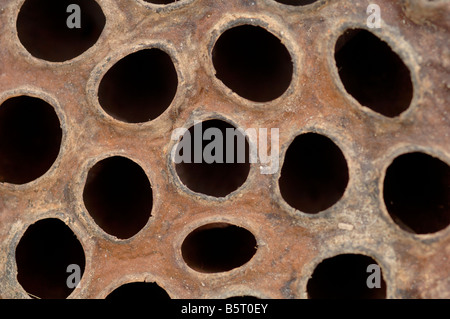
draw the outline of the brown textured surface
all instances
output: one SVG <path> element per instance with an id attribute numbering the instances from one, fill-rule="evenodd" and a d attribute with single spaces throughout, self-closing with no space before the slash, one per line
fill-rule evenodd
<path id="1" fill-rule="evenodd" d="M 396 156 L 408 150 L 423 150 L 450 164 L 450 77 L 449 20 L 450 4 L 437 1 L 433 7 L 425 1 L 376 1 L 382 8 L 383 28 L 373 33 L 389 43 L 410 69 L 414 90 L 411 106 L 397 118 L 387 118 L 361 106 L 345 92 L 338 76 L 333 57 L 335 41 L 347 26 L 365 28 L 367 1 L 319 1 L 307 7 L 286 7 L 270 0 L 181 1 L 171 10 L 158 10 L 139 1 L 125 0 L 98 0 L 106 17 L 105 29 L 94 46 L 77 58 L 63 63 L 52 63 L 34 58 L 20 45 L 14 24 L 22 1 L 0 0 L 0 101 L 24 93 L 43 98 L 54 106 L 62 124 L 63 138 L 59 156 L 50 170 L 37 180 L 23 185 L 0 184 L 0 298 L 24 298 L 28 296 L 16 279 L 15 247 L 29 224 L 46 217 L 59 217 L 75 232 L 85 250 L 86 266 L 80 289 L 75 289 L 70 298 L 101 298 L 123 283 L 134 281 L 156 281 L 173 298 L 217 298 L 243 294 L 272 298 L 307 298 L 306 284 L 315 266 L 323 259 L 341 253 L 360 253 L 369 255 L 381 265 L 387 286 L 387 298 L 450 298 L 450 227 L 430 235 L 415 235 L 401 230 L 389 217 L 382 199 L 383 176 L 387 167 Z M 190 126 L 196 119 L 225 118 L 240 127 L 280 127 L 280 164 L 290 142 L 301 132 L 320 132 L 332 139 L 341 149 L 346 158 L 350 177 L 345 194 L 337 204 L 316 215 L 304 214 L 289 207 L 280 195 L 277 182 L 279 174 L 261 175 L 258 164 L 252 164 L 248 178 L 241 188 L 224 199 L 212 199 L 190 192 L 178 179 L 169 157 L 174 142 L 170 139 L 173 128 Z M 222 30 L 235 23 L 260 25 L 277 35 L 290 51 L 294 64 L 294 73 L 291 85 L 282 97 L 267 103 L 253 103 L 235 95 L 215 78 L 210 56 L 213 43 Z M 113 63 L 138 48 L 160 46 L 172 55 L 178 75 L 178 91 L 170 107 L 159 118 L 144 124 L 127 124 L 107 116 L 98 105 L 95 92 L 101 77 Z M 112 154 L 127 156 L 139 164 L 150 178 L 153 194 L 152 217 L 138 234 L 127 240 L 118 240 L 102 231 L 93 221 L 84 207 L 82 193 L 88 170 L 98 160 Z M 226 222 L 242 226 L 253 233 L 258 243 L 258 251 L 250 262 L 229 272 L 213 274 L 198 273 L 187 266 L 181 256 L 181 244 L 190 231 L 209 222 Z M 338 223 L 352 224 L 353 230 L 339 229 Z"/>

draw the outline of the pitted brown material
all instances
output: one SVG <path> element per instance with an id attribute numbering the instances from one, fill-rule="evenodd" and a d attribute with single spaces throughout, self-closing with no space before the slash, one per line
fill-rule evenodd
<path id="1" fill-rule="evenodd" d="M 307 282 L 321 260 L 341 254 L 362 254 L 372 257 L 381 267 L 386 285 L 386 298 L 450 298 L 450 226 L 429 234 L 414 234 L 402 228 L 390 217 L 383 200 L 383 184 L 386 171 L 395 158 L 405 153 L 424 152 L 450 165 L 450 71 L 449 26 L 450 4 L 445 1 L 408 0 L 400 1 L 378 0 L 382 21 L 381 29 L 368 29 L 366 8 L 372 1 L 320 1 L 304 6 L 287 6 L 272 0 L 180 0 L 167 5 L 153 5 L 140 0 L 97 0 L 106 18 L 106 24 L 96 43 L 79 56 L 65 62 L 49 62 L 32 56 L 21 43 L 17 33 L 16 22 L 23 0 L 0 0 L 0 105 L 10 98 L 24 95 L 38 98 L 53 106 L 61 124 L 62 136 L 59 154 L 50 169 L 40 177 L 26 184 L 0 183 L 0 298 L 27 298 L 28 294 L 17 279 L 16 248 L 28 226 L 46 218 L 59 218 L 74 232 L 84 249 L 86 263 L 80 286 L 68 298 L 102 298 L 124 283 L 139 281 L 157 282 L 173 298 L 217 298 L 245 295 L 272 298 L 307 298 Z M 224 198 L 216 198 L 192 192 L 180 181 L 169 153 L 176 142 L 171 140 L 172 130 L 182 127 L 189 128 L 196 122 L 211 119 L 224 120 L 238 128 L 279 128 L 280 170 L 274 174 L 260 174 L 260 163 L 252 163 L 245 183 Z M 368 30 L 387 43 L 409 69 L 413 91 L 410 106 L 398 116 L 386 117 L 362 105 L 345 90 L 335 64 L 334 52 L 337 39 L 349 28 Z M 289 52 L 293 64 L 292 81 L 284 93 L 272 101 L 257 103 L 240 97 L 216 78 L 212 60 L 212 52 L 216 41 L 224 31 L 239 25 L 259 26 L 279 38 Z M 98 90 L 103 76 L 121 59 L 135 52 L 155 47 L 171 56 L 177 75 L 177 90 L 171 104 L 162 114 L 148 122 L 127 123 L 105 112 L 99 103 Z M 286 151 L 296 136 L 309 132 L 324 135 L 338 146 L 347 162 L 349 179 L 344 194 L 334 205 L 316 214 L 308 214 L 294 209 L 283 199 L 278 183 Z M 150 217 L 143 228 L 131 238 L 119 239 L 109 234 L 97 225 L 84 204 L 83 193 L 90 169 L 100 161 L 115 156 L 127 158 L 142 168 L 150 182 L 153 199 Z M 257 251 L 245 265 L 224 272 L 200 272 L 190 268 L 183 258 L 181 248 L 186 236 L 207 224 L 217 225 L 230 224 L 244 228 L 256 238 Z"/>

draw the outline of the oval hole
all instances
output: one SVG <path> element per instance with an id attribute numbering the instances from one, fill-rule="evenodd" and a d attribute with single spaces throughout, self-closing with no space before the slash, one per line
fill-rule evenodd
<path id="1" fill-rule="evenodd" d="M 413 87 L 409 70 L 399 56 L 391 49 L 389 45 L 367 30 L 361 29 L 349 29 L 340 36 L 336 43 L 335 50 L 335 60 L 340 78 L 347 92 L 355 98 L 361 105 L 369 107 L 372 110 L 388 117 L 394 117 L 402 113 L 409 107 L 413 94 Z"/>
<path id="2" fill-rule="evenodd" d="M 59 154 L 62 138 L 62 133 L 61 124 L 53 106 L 41 99 L 29 96 L 17 96 L 9 99 L 2 103 L 0 108 L 0 181 L 15 184 L 24 184 L 33 181 L 46 173 L 54 163 Z"/>
<path id="3" fill-rule="evenodd" d="M 95 0 L 26 0 L 20 10 L 17 20 L 17 28 L 18 36 L 21 42 L 31 55 L 38 58 L 53 62 L 61 62 L 72 59 L 80 55 L 95 44 L 103 30 L 106 20 L 101 8 Z M 68 8 L 71 4 L 75 4 L 79 6 L 79 11 L 74 11 L 74 8 Z M 79 25 L 71 23 L 77 22 L 75 19 L 77 12 L 79 12 Z"/>
<path id="4" fill-rule="evenodd" d="M 389 213 L 396 224 L 408 232 L 421 234 L 432 233 L 439 231 L 447 227 L 450 223 L 450 166 L 438 159 L 427 154 L 416 152 L 402 155 L 396 158 L 388 168 L 386 172 L 384 183 L 384 202 Z"/>
<path id="5" fill-rule="evenodd" d="M 177 152 L 180 156 L 179 161 L 176 165 L 176 172 L 182 183 L 192 191 L 215 197 L 224 197 L 236 190 L 246 181 L 250 169 L 249 156 L 249 145 L 245 136 L 232 125 L 224 121 L 218 120 L 209 120 L 194 125 L 183 135 L 178 145 Z M 211 137 L 207 133 L 212 132 Z"/>
<path id="6" fill-rule="evenodd" d="M 308 133 L 297 136 L 290 145 L 286 153 L 279 181 L 280 192 L 285 201 L 291 206 L 303 212 L 313 214 L 324 210 L 335 204 L 342 196 L 346 189 L 349 179 L 347 162 L 342 152 L 336 144 L 329 138 L 319 134 L 313 133 Z"/>
<path id="7" fill-rule="evenodd" d="M 156 283 L 138 282 L 133 282 L 122 285 L 111 292 L 105 299 L 112 300 L 128 300 L 133 301 L 135 300 L 155 302 L 160 301 L 169 300 L 170 298 L 166 291 L 157 284 Z"/>
<path id="8" fill-rule="evenodd" d="M 127 239 L 138 233 L 146 224 L 151 215 L 153 202 L 151 185 L 149 180 L 143 169 L 135 162 L 127 158 L 119 156 L 116 156 L 104 159 L 95 164 L 89 171 L 83 193 L 83 199 L 87 210 L 97 224 L 107 233 L 121 239 Z"/>
<path id="9" fill-rule="evenodd" d="M 279 39 L 274 35 L 261 27 L 249 25 L 242 25 L 226 30 L 218 39 L 212 51 L 212 58 L 217 78 L 223 82 L 226 86 L 242 97 L 255 102 L 267 102 L 275 99 L 281 96 L 287 89 L 291 83 L 293 72 L 293 63 L 289 52 Z"/>

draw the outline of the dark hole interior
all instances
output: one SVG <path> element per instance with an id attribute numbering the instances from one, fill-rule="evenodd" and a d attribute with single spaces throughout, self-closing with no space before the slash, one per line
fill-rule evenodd
<path id="1" fill-rule="evenodd" d="M 373 259 L 367 256 L 355 254 L 342 254 L 322 261 L 316 268 L 311 278 L 307 284 L 307 291 L 310 299 L 384 299 L 386 296 L 386 284 L 384 281 L 380 267 L 380 288 L 375 287 L 369 288 L 367 284 L 367 279 L 375 272 L 372 270 L 368 271 L 367 269 L 370 264 L 378 264 Z"/>
<path id="2" fill-rule="evenodd" d="M 390 48 L 388 44 L 380 39 L 369 31 L 361 29 L 349 29 L 338 39 L 335 48 L 335 60 L 341 80 L 347 92 L 355 98 L 360 104 L 388 117 L 395 117 L 404 111 L 409 107 L 413 94 L 413 87 L 409 70 L 398 55 Z"/>
<path id="3" fill-rule="evenodd" d="M 80 279 L 84 272 L 85 266 L 85 255 L 82 246 L 73 232 L 65 223 L 58 219 L 52 218 L 48 218 L 37 222 L 29 226 L 17 246 L 16 251 L 16 260 L 18 271 L 18 280 L 21 285 L 30 296 L 34 298 L 59 299 L 68 297 L 75 288 L 69 288 L 66 283 L 67 279 L 73 272 L 67 272 L 67 267 L 72 264 L 77 264 L 80 268 Z"/>
<path id="4" fill-rule="evenodd" d="M 197 271 L 205 273 L 225 272 L 241 266 L 248 262 L 256 252 L 257 248 L 257 243 L 255 238 L 252 233 L 245 229 L 237 226 L 225 223 L 213 223 L 198 228 L 189 234 L 184 241 L 181 248 L 182 255 L 184 260 L 188 266 Z"/>
<path id="5" fill-rule="evenodd" d="M 135 300 L 151 302 L 153 303 L 159 301 L 169 300 L 170 298 L 165 290 L 155 283 L 139 282 L 134 282 L 125 284 L 117 288 L 108 295 L 105 299 L 110 300 L 126 300 L 135 301 Z"/>
<path id="6" fill-rule="evenodd" d="M 42 99 L 26 96 L 18 96 L 6 100 L 0 107 L 0 182 L 6 182 L 14 184 L 22 184 L 30 182 L 45 174 L 53 164 L 59 154 L 62 136 L 62 132 L 59 120 L 53 107 Z"/>
<path id="7" fill-rule="evenodd" d="M 418 152 L 401 155 L 396 158 L 387 170 L 384 182 L 384 200 L 388 211 L 395 222 L 403 229 L 413 233 L 423 234 L 436 232 L 445 228 L 450 224 L 450 167 L 442 161 L 429 155 Z"/>
<path id="8" fill-rule="evenodd" d="M 257 102 L 265 102 L 273 100 L 282 95 L 290 85 L 293 72 L 293 65 L 290 54 L 286 48 L 276 36 L 261 27 L 246 25 L 230 28 L 220 36 L 215 45 L 212 54 L 212 58 L 217 78 L 221 80 L 226 86 L 242 97 Z"/>
<path id="9" fill-rule="evenodd" d="M 106 19 L 99 5 L 93 0 L 26 0 L 20 10 L 17 21 L 17 30 L 20 41 L 29 52 L 35 57 L 54 62 L 60 62 L 72 59 L 81 54 L 95 44 L 99 37 L 105 25 Z M 75 4 L 80 6 L 80 28 L 69 28 L 67 24 L 68 18 L 72 15 L 73 11 L 66 12 L 67 8 L 71 4 Z"/>
<path id="10" fill-rule="evenodd" d="M 297 6 L 302 6 L 306 5 L 311 4 L 317 1 L 318 0 L 274 0 L 277 2 L 288 5 Z"/>
<path id="11" fill-rule="evenodd" d="M 138 164 L 127 158 L 119 156 L 114 156 L 100 161 L 91 168 L 88 174 L 83 194 L 84 203 L 88 211 L 96 223 L 107 233 L 121 239 L 129 238 L 136 234 L 146 225 L 151 214 L 153 200 L 151 185 L 146 174 Z"/>
<path id="12" fill-rule="evenodd" d="M 193 125 L 185 134 L 180 141 L 178 148 L 183 156 L 185 149 L 190 149 L 189 163 L 184 161 L 176 165 L 176 171 L 181 181 L 190 189 L 195 192 L 217 197 L 223 197 L 234 191 L 242 185 L 247 178 L 250 169 L 249 158 L 249 147 L 248 142 L 244 134 L 236 132 L 237 136 L 226 135 L 235 127 L 225 121 L 217 120 L 209 120 Z M 196 163 L 195 153 L 203 155 L 205 148 L 210 143 L 214 143 L 215 137 L 210 140 L 203 140 L 204 132 L 211 128 L 215 128 L 219 129 L 223 138 L 221 143 L 217 142 L 215 151 L 210 153 L 214 155 L 220 150 L 222 150 L 221 163 L 215 161 L 211 163 L 205 162 L 205 157 L 201 155 L 201 161 Z M 227 161 L 227 145 L 234 145 L 233 150 L 234 157 L 233 161 Z M 195 144 L 203 146 L 199 149 L 202 153 L 196 152 Z M 244 153 L 244 161 L 240 162 L 239 156 Z M 189 140 L 186 135 L 190 136 Z"/>
<path id="13" fill-rule="evenodd" d="M 176 94 L 178 84 L 178 80 L 176 70 L 171 58 L 168 54 L 159 49 L 154 48 L 139 51 L 131 54 L 123 58 L 111 67 L 101 80 L 98 91 L 99 102 L 102 108 L 110 115 L 117 119 L 125 122 L 134 123 L 146 122 L 155 119 L 160 115 L 168 108 Z"/>
<path id="14" fill-rule="evenodd" d="M 279 184 L 281 194 L 288 204 L 297 209 L 303 212 L 313 214 L 324 210 L 330 207 L 340 199 L 345 191 L 349 179 L 347 163 L 344 156 L 338 146 L 327 137 L 314 133 L 308 133 L 296 137 L 287 150 L 281 172 Z"/>

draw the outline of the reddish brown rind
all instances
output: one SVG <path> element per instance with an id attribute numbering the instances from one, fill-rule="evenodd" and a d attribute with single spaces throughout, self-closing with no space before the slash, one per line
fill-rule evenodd
<path id="1" fill-rule="evenodd" d="M 450 69 L 449 26 L 450 4 L 446 2 L 377 0 L 381 9 L 382 29 L 369 30 L 386 42 L 401 58 L 410 71 L 414 90 L 411 104 L 405 112 L 393 118 L 385 117 L 361 105 L 344 90 L 334 62 L 334 44 L 346 28 L 366 28 L 366 9 L 370 1 L 319 1 L 307 6 L 286 6 L 271 0 L 182 0 L 166 6 L 151 5 L 141 0 L 97 0 L 106 16 L 106 25 L 96 44 L 76 58 L 58 64 L 33 57 L 21 44 L 16 31 L 16 20 L 22 1 L 0 0 L 0 104 L 10 97 L 26 94 L 40 97 L 52 104 L 60 120 L 63 133 L 60 152 L 52 167 L 41 177 L 25 185 L 0 184 L 0 298 L 29 298 L 17 279 L 15 249 L 28 226 L 43 218 L 58 217 L 71 228 L 84 248 L 86 267 L 80 285 L 68 298 L 103 298 L 120 285 L 135 281 L 157 282 L 173 298 L 219 298 L 242 295 L 270 298 L 307 298 L 306 285 L 316 265 L 326 258 L 343 253 L 358 253 L 370 256 L 381 266 L 387 287 L 387 298 L 450 298 L 450 226 L 433 234 L 419 235 L 402 230 L 390 217 L 383 202 L 383 182 L 386 169 L 398 155 L 412 151 L 421 151 L 439 158 L 450 165 Z M 335 205 L 315 215 L 309 215 L 295 210 L 284 201 L 278 187 L 279 172 L 272 175 L 260 175 L 259 164 L 252 164 L 246 183 L 225 198 L 214 198 L 189 191 L 179 180 L 169 154 L 175 142 L 171 140 L 172 130 L 181 127 L 189 128 L 195 121 L 212 118 L 225 119 L 242 128 L 280 128 L 280 168 L 290 142 L 301 132 L 317 132 L 330 138 L 342 151 L 348 164 L 349 180 L 345 193 Z M 281 97 L 266 103 L 255 103 L 238 96 L 215 78 L 211 55 L 216 38 L 228 27 L 241 24 L 255 24 L 278 36 L 290 53 L 294 65 L 291 85 Z M 148 47 L 159 47 L 171 56 L 178 75 L 178 90 L 172 103 L 165 112 L 150 122 L 135 124 L 122 122 L 105 113 L 98 103 L 97 91 L 101 78 L 114 63 L 127 54 Z M 122 155 L 138 163 L 146 173 L 152 186 L 153 200 L 152 215 L 143 229 L 130 239 L 120 240 L 104 232 L 93 220 L 83 203 L 83 190 L 89 168 L 101 159 L 113 155 Z M 258 244 L 257 253 L 245 265 L 223 273 L 200 273 L 189 268 L 182 258 L 181 245 L 190 232 L 207 223 L 228 223 L 243 227 L 254 235 Z M 354 227 L 338 227 L 343 223 Z"/>

